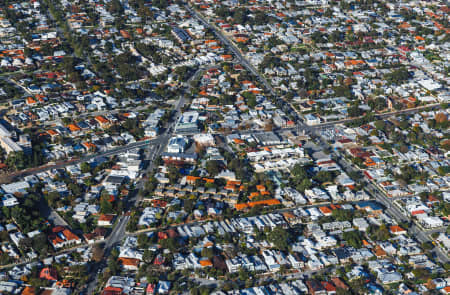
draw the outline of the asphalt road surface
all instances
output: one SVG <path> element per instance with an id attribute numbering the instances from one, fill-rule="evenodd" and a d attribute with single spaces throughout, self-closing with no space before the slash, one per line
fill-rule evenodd
<path id="1" fill-rule="evenodd" d="M 176 122 L 181 114 L 180 111 L 185 102 L 185 98 L 182 94 L 175 109 L 174 119 L 167 127 L 163 134 L 152 140 L 141 141 L 133 143 L 107 151 L 90 155 L 77 159 L 70 160 L 55 164 L 18 172 L 11 176 L 20 177 L 52 169 L 65 167 L 65 166 L 83 162 L 99 157 L 110 156 L 123 153 L 131 149 L 140 148 L 148 148 L 152 145 L 152 158 L 145 172 L 154 170 L 154 159 L 161 154 L 174 132 Z M 87 287 L 87 294 L 93 294 L 98 283 L 97 274 L 102 271 L 106 265 L 106 260 L 111 251 L 115 246 L 119 245 L 126 236 L 126 226 L 130 218 L 129 216 L 121 216 L 114 227 L 110 236 L 106 239 L 104 260 L 94 266 L 91 275 L 91 280 Z M 214 31 L 216 35 L 229 50 L 233 52 L 238 62 L 247 68 L 264 86 L 272 95 L 276 97 L 276 93 L 272 87 L 267 81 L 245 58 L 240 51 L 222 32 L 205 20 L 203 16 L 188 6 L 185 8 L 191 13 L 202 23 L 207 27 Z M 406 221 L 408 220 L 392 202 L 372 184 L 369 184 L 366 189 L 378 200 L 385 205 L 389 214 L 399 221 Z M 346 123 L 355 120 L 354 118 L 332 122 L 328 122 L 312 126 L 308 126 L 298 121 L 296 127 L 283 129 L 283 130 L 300 131 L 304 131 L 309 134 L 315 135 L 317 130 L 328 128 L 337 124 Z M 401 114 L 413 113 L 428 107 L 438 107 L 438 105 L 422 107 L 376 115 L 374 116 L 379 119 Z M 141 178 L 136 185 L 135 195 L 130 197 L 128 206 L 134 206 L 140 202 L 138 191 L 142 189 L 145 182 Z M 414 226 L 408 231 L 420 241 L 429 241 L 430 239 L 427 234 Z M 354 168 L 349 164 L 341 156 L 338 161 L 345 171 L 349 172 Z M 435 248 L 433 250 L 439 260 L 443 262 L 447 262 L 448 258 Z M 254 133 L 256 130 L 238 131 L 242 134 Z M 329 146 L 324 141 L 320 141 L 321 148 L 328 148 Z M 210 279 L 206 281 L 200 280 L 204 283 L 211 283 Z M 59 222 L 57 216 L 54 216 L 54 221 Z M 190 81 L 188 81 L 188 91 L 190 88 Z M 197 72 L 191 79 L 197 76 Z M 304 273 L 298 275 L 304 275 Z"/>

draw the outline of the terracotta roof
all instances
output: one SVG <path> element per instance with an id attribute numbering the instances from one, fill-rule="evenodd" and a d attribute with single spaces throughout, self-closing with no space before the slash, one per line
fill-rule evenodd
<path id="1" fill-rule="evenodd" d="M 102 295 L 121 295 L 123 290 L 122 288 L 109 286 L 102 291 Z"/>
<path id="2" fill-rule="evenodd" d="M 336 287 L 339 288 L 346 290 L 350 289 L 349 288 L 339 277 L 335 277 L 331 279 L 331 280 Z"/>
<path id="3" fill-rule="evenodd" d="M 283 212 L 282 215 L 287 219 L 292 219 L 297 217 L 291 212 Z"/>
<path id="4" fill-rule="evenodd" d="M 203 267 L 211 266 L 213 265 L 211 261 L 208 259 L 203 259 L 199 261 L 200 265 Z"/>
<path id="5" fill-rule="evenodd" d="M 133 266 L 137 267 L 139 266 L 140 260 L 136 258 L 131 258 L 119 257 L 118 260 L 122 265 L 129 266 Z"/>
<path id="6" fill-rule="evenodd" d="M 27 104 L 35 104 L 36 103 L 36 99 L 35 101 L 32 97 L 28 97 L 26 98 Z"/>
<path id="7" fill-rule="evenodd" d="M 186 175 L 186 181 L 195 182 L 197 180 L 201 179 L 200 177 L 188 175 L 187 177 Z"/>
<path id="8" fill-rule="evenodd" d="M 68 229 L 66 229 L 62 232 L 65 237 L 68 241 L 75 240 L 80 240 L 80 238 Z"/>
<path id="9" fill-rule="evenodd" d="M 256 185 L 256 189 L 259 191 L 266 191 L 266 187 L 263 185 Z"/>
<path id="10" fill-rule="evenodd" d="M 83 142 L 82 145 L 89 149 L 95 149 L 96 147 L 96 145 L 90 142 Z"/>
<path id="11" fill-rule="evenodd" d="M 329 207 L 325 206 L 323 206 L 318 209 L 324 214 L 331 214 L 332 212 L 332 211 Z"/>
<path id="12" fill-rule="evenodd" d="M 227 185 L 240 185 L 241 183 L 241 181 L 239 180 L 229 180 L 228 182 L 227 180 Z"/>
<path id="13" fill-rule="evenodd" d="M 111 222 L 115 217 L 115 215 L 111 214 L 103 214 L 99 217 L 99 221 L 106 221 Z"/>
<path id="14" fill-rule="evenodd" d="M 378 257 L 383 257 L 387 255 L 387 254 L 378 244 L 375 249 L 375 253 L 374 254 Z"/>
<path id="15" fill-rule="evenodd" d="M 36 292 L 35 288 L 30 286 L 26 286 L 22 292 L 21 294 L 24 295 L 35 295 L 36 293 Z"/>
<path id="16" fill-rule="evenodd" d="M 332 284 L 329 282 L 323 281 L 325 282 L 321 282 L 322 285 L 327 292 L 334 292 L 336 291 L 336 287 Z"/>
<path id="17" fill-rule="evenodd" d="M 271 199 L 267 200 L 255 201 L 252 202 L 235 204 L 235 208 L 238 210 L 243 210 L 247 208 L 256 206 L 261 205 L 271 206 L 280 204 L 280 201 L 276 199 Z"/>
<path id="18" fill-rule="evenodd" d="M 75 124 L 70 124 L 67 126 L 71 132 L 73 132 L 80 131 L 81 129 L 80 127 Z"/>
<path id="19" fill-rule="evenodd" d="M 403 228 L 397 225 L 392 225 L 394 226 L 390 226 L 390 232 L 395 233 L 407 232 L 403 229 Z"/>
<path id="20" fill-rule="evenodd" d="M 59 134 L 55 131 L 53 130 L 48 130 L 47 133 L 51 136 L 55 136 Z"/>
<path id="21" fill-rule="evenodd" d="M 96 116 L 95 119 L 97 121 L 101 124 L 104 124 L 109 122 L 107 119 L 102 116 Z"/>

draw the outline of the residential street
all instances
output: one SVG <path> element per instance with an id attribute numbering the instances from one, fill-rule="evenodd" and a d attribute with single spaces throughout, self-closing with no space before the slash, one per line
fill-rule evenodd
<path id="1" fill-rule="evenodd" d="M 449 6 L 441 1 L 396 1 L 365 0 L 315 1 L 231 0 L 227 1 L 99 0 L 7 0 L 0 3 L 0 293 L 20 295 L 199 295 L 388 294 L 450 294 L 450 151 Z"/>

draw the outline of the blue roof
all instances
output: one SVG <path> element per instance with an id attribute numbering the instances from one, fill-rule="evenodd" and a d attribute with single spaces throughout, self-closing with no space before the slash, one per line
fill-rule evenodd
<path id="1" fill-rule="evenodd" d="M 369 207 L 373 210 L 381 210 L 383 209 L 380 204 L 377 203 L 373 201 L 362 201 L 358 203 L 357 203 L 359 207 L 363 208 L 365 207 Z"/>
<path id="2" fill-rule="evenodd" d="M 89 126 L 86 122 L 82 121 L 81 121 L 77 123 L 78 126 L 83 129 L 88 128 L 89 128 Z"/>
<path id="3" fill-rule="evenodd" d="M 376 163 L 381 163 L 384 161 L 382 160 L 378 157 L 371 157 L 372 160 Z"/>

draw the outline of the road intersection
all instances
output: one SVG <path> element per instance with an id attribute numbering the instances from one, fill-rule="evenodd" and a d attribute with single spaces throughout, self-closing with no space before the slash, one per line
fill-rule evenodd
<path id="1" fill-rule="evenodd" d="M 24 176 L 80 163 L 101 157 L 107 157 L 120 154 L 133 149 L 151 149 L 151 155 L 148 166 L 142 174 L 153 171 L 154 167 L 154 160 L 161 155 L 170 139 L 176 132 L 174 127 L 181 114 L 181 109 L 185 103 L 185 95 L 190 89 L 192 79 L 198 75 L 203 69 L 198 69 L 187 83 L 188 86 L 180 97 L 175 107 L 172 120 L 158 137 L 131 143 L 127 145 L 89 155 L 31 169 L 12 174 L 4 179 Z M 270 94 L 278 100 L 296 119 L 296 126 L 280 129 L 280 131 L 299 131 L 309 135 L 316 140 L 323 149 L 329 149 L 329 145 L 323 140 L 318 132 L 323 129 L 331 128 L 336 125 L 348 123 L 361 118 L 352 118 L 338 121 L 326 122 L 316 125 L 310 126 L 303 123 L 290 103 L 278 97 L 276 92 L 263 76 L 255 69 L 236 46 L 215 26 L 211 24 L 199 13 L 189 6 L 185 8 L 204 25 L 213 31 L 217 37 L 234 55 L 237 63 L 242 65 L 257 78 Z M 103 272 L 106 266 L 106 260 L 112 249 L 120 244 L 123 239 L 127 236 L 126 227 L 130 219 L 130 215 L 122 214 L 114 226 L 110 235 L 106 240 L 104 246 L 105 254 L 103 260 L 93 266 L 87 289 L 87 294 L 93 294 L 98 284 L 98 273 Z M 386 212 L 400 222 L 406 222 L 410 219 L 381 191 L 366 179 L 364 179 L 365 188 L 368 193 L 386 207 Z M 136 184 L 135 190 L 131 195 L 125 207 L 125 212 L 137 206 L 141 200 L 140 192 L 144 187 L 146 179 L 142 176 Z M 438 108 L 439 104 L 426 106 L 374 115 L 375 119 L 382 119 L 392 116 L 410 114 L 430 108 Z M 431 241 L 428 234 L 414 224 L 408 228 L 408 233 L 421 242 L 427 242 Z M 354 171 L 354 167 L 347 162 L 338 151 L 332 151 L 343 170 L 347 172 Z M 443 264 L 449 262 L 448 257 L 436 246 L 432 251 Z M 255 130 L 232 132 L 234 133 L 247 134 L 260 132 Z"/>

